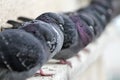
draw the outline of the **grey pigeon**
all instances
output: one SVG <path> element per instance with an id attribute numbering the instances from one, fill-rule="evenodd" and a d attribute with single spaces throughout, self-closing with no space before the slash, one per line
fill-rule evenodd
<path id="1" fill-rule="evenodd" d="M 50 24 L 54 25 L 59 28 L 61 28 L 59 29 L 63 32 L 64 36 L 64 42 L 62 48 L 62 50 L 56 54 L 53 58 L 58 59 L 59 56 L 59 59 L 64 59 L 66 57 L 67 58 L 73 56 L 71 53 L 71 51 L 74 51 L 72 50 L 71 49 L 72 48 L 67 48 L 72 44 L 73 44 L 73 46 L 70 47 L 72 47 L 75 45 L 78 45 L 79 47 L 79 43 L 75 43 L 75 44 L 73 43 L 80 40 L 78 40 L 79 38 L 78 39 L 77 28 L 76 30 L 75 26 L 72 20 L 67 16 L 62 14 L 58 14 L 52 13 L 48 12 L 50 13 L 45 13 L 36 18 L 37 20 L 41 20 Z M 65 49 L 70 49 L 68 50 L 64 51 L 64 53 L 61 52 Z M 68 53 L 70 52 L 69 56 L 68 54 L 66 56 L 66 53 Z M 74 52 L 72 53 L 75 53 L 77 52 L 77 50 Z M 76 47 L 74 47 L 74 48 L 78 48 Z"/>
<path id="2" fill-rule="evenodd" d="M 47 46 L 41 42 L 43 42 L 43 40 L 42 38 L 38 40 L 39 39 L 37 39 L 32 35 L 31 34 L 19 29 L 8 29 L 10 30 L 5 30 L 1 32 L 0 33 L 0 80 L 24 80 L 29 77 L 30 77 L 34 74 L 35 74 L 36 71 L 41 68 L 41 66 L 47 62 L 49 58 L 50 53 L 49 53 L 48 49 L 49 50 Z"/>
<path id="3" fill-rule="evenodd" d="M 62 31 L 57 27 L 53 25 L 49 24 L 39 20 L 34 20 L 32 21 L 26 22 L 23 24 L 22 25 L 22 26 L 17 29 L 19 29 L 26 30 L 24 31 L 28 32 L 32 34 L 37 38 L 41 40 L 41 36 L 45 37 L 44 38 L 44 42 L 41 43 L 46 43 L 49 48 L 50 52 L 51 53 L 49 58 L 51 59 L 54 55 L 60 51 L 62 47 L 64 38 L 63 35 Z"/>

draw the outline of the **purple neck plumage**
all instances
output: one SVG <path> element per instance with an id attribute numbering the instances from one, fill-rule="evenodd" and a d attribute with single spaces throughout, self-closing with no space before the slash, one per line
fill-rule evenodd
<path id="1" fill-rule="evenodd" d="M 82 42 L 84 48 L 84 46 L 85 46 L 92 41 L 93 37 L 92 32 L 91 33 L 89 29 L 91 29 L 87 26 L 89 25 L 87 25 L 81 20 L 82 19 L 77 16 L 71 16 L 71 18 L 75 24 L 76 27 Z"/>

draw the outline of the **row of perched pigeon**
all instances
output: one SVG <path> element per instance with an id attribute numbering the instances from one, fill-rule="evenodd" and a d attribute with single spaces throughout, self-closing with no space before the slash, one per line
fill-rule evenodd
<path id="1" fill-rule="evenodd" d="M 30 21 L 24 23 L 19 26 L 19 24 L 17 25 L 12 21 L 8 21 L 8 23 L 12 24 L 14 29 L 6 29 L 1 32 L 0 33 L 0 80 L 24 80 L 29 77 L 30 77 L 35 74 L 35 72 L 41 68 L 48 60 L 52 58 L 60 60 L 65 60 L 74 56 L 82 49 L 87 46 L 87 45 L 98 37 L 99 37 L 105 28 L 106 24 L 110 21 L 112 13 L 112 9 L 111 0 L 95 0 L 91 2 L 91 3 L 88 7 L 72 12 L 60 14 L 52 13 L 45 13 L 41 15 L 34 20 Z"/>

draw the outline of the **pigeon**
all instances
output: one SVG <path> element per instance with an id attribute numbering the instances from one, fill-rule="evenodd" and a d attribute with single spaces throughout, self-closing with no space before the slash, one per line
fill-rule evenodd
<path id="1" fill-rule="evenodd" d="M 49 48 L 49 52 L 51 53 L 49 59 L 51 59 L 54 55 L 60 51 L 63 44 L 64 39 L 62 31 L 57 27 L 52 25 L 39 20 L 34 20 L 32 21 L 26 22 L 23 24 L 22 25 L 22 26 L 17 29 L 21 29 L 24 30 L 29 33 L 30 33 L 35 36 L 38 40 L 40 39 L 41 41 L 41 36 L 43 36 L 44 40 L 43 44 L 44 43 L 46 43 Z"/>
<path id="2" fill-rule="evenodd" d="M 69 50 L 63 52 L 62 53 L 63 49 L 68 49 L 68 46 L 69 48 L 71 44 L 73 44 L 73 46 L 71 46 L 72 48 L 74 45 L 79 45 L 79 43 L 75 43 L 75 44 L 73 43 L 78 40 L 79 41 L 77 38 L 78 37 L 77 30 L 75 27 L 75 26 L 72 20 L 70 20 L 68 16 L 63 14 L 59 14 L 48 12 L 49 13 L 45 13 L 37 17 L 36 19 L 39 20 L 46 22 L 53 25 L 51 26 L 55 26 L 54 25 L 60 28 L 60 29 L 63 33 L 64 37 L 63 36 L 64 40 L 63 45 L 61 50 L 52 58 L 55 59 L 59 59 L 60 61 L 60 63 L 65 64 L 69 64 L 71 67 L 71 65 L 68 61 L 64 60 L 65 57 L 69 58 L 69 57 L 73 56 L 70 52 L 69 56 L 68 53 L 66 56 L 67 51 L 71 52 L 70 47 L 69 49 Z M 77 52 L 77 48 L 74 52 L 75 54 Z M 76 48 L 75 46 L 74 48 Z"/>
<path id="3" fill-rule="evenodd" d="M 1 43 L 0 48 L 0 80 L 25 80 L 25 79 L 30 77 L 34 74 L 35 74 L 36 71 L 41 68 L 41 66 L 47 62 L 49 58 L 50 54 L 51 53 L 47 50 L 49 50 L 46 43 L 45 45 L 43 42 L 44 39 L 42 38 L 38 40 L 37 38 L 29 33 L 26 32 L 26 31 L 19 29 L 7 29 L 9 30 L 5 30 L 1 32 L 0 33 L 0 45 Z"/>
<path id="4" fill-rule="evenodd" d="M 79 40 L 80 42 L 80 38 L 77 37 L 79 37 L 77 32 L 77 28 L 76 28 L 74 23 L 67 15 L 61 14 L 60 14 L 64 20 L 65 22 L 64 26 L 63 24 L 64 32 L 65 37 L 64 35 L 65 38 L 63 46 L 60 52 L 53 57 L 55 59 L 63 59 L 64 60 L 69 58 L 73 56 L 73 54 L 74 54 L 79 51 L 80 45 L 82 43 L 78 43 Z M 77 47 L 74 46 L 78 45 L 77 46 Z M 69 53 L 71 54 L 68 54 Z"/>
<path id="5" fill-rule="evenodd" d="M 69 45 L 73 43 L 76 38 L 77 40 L 77 36 L 75 35 L 77 35 L 77 31 L 75 31 L 76 29 L 74 26 L 73 22 L 69 19 L 67 19 L 68 17 L 67 16 L 54 13 L 48 12 L 50 13 L 45 13 L 37 17 L 36 19 L 46 22 L 50 24 L 52 24 L 52 27 L 54 25 L 58 27 L 59 29 L 60 27 L 60 29 L 63 33 L 64 36 L 62 37 L 64 38 L 63 47 L 61 48 L 65 48 L 69 47 Z M 72 37 L 75 36 L 75 38 Z"/>

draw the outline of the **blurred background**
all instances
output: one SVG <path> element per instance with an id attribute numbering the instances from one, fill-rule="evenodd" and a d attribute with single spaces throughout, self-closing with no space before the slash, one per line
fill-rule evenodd
<path id="1" fill-rule="evenodd" d="M 111 28 L 111 29 L 112 30 L 108 29 L 110 30 L 108 34 L 107 32 L 107 34 L 111 35 L 109 40 L 110 40 L 108 44 L 106 46 L 103 53 L 102 52 L 103 58 L 103 60 L 106 74 L 107 78 L 107 80 L 120 80 L 120 16 L 118 16 L 112 20 L 110 24 Z M 108 27 L 109 29 L 109 25 Z"/>
<path id="2" fill-rule="evenodd" d="M 6 21 L 10 19 L 15 20 L 16 20 L 18 16 L 23 16 L 31 18 L 35 18 L 41 14 L 47 12 L 56 12 L 56 13 L 60 12 L 64 12 L 73 11 L 79 8 L 81 8 L 87 6 L 89 4 L 90 0 L 0 0 L 0 27 L 6 27 L 10 25 L 6 24 Z M 105 78 L 104 80 L 120 80 L 120 17 L 119 15 L 115 18 L 114 18 L 108 26 L 106 30 L 103 34 L 103 35 L 107 35 L 107 38 L 104 38 L 109 40 L 104 44 L 104 47 L 101 52 L 102 64 L 104 70 Z M 83 80 L 98 80 L 95 78 L 87 78 Z M 96 75 L 96 73 L 93 73 L 93 75 Z M 97 62 L 98 64 L 100 63 L 98 62 Z"/>

